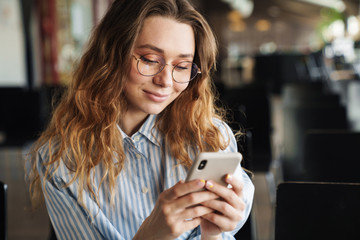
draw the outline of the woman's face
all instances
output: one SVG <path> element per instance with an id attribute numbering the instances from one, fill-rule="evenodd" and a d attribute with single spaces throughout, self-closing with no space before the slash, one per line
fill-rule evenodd
<path id="1" fill-rule="evenodd" d="M 172 74 L 173 66 L 182 61 L 193 61 L 195 49 L 195 42 L 194 33 L 190 25 L 181 23 L 169 18 L 157 16 L 147 18 L 144 22 L 142 29 L 134 46 L 130 74 L 125 86 L 125 91 L 128 104 L 128 110 L 126 114 L 132 115 L 135 119 L 144 118 L 149 114 L 157 114 L 161 112 L 185 90 L 189 83 L 178 83 L 173 81 Z M 149 54 L 156 55 L 164 60 L 167 64 L 161 72 L 153 76 L 144 76 L 140 74 L 137 68 L 137 59 Z"/>

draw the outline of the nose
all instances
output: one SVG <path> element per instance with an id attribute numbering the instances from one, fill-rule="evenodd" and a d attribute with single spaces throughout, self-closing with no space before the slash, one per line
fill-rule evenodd
<path id="1" fill-rule="evenodd" d="M 156 85 L 160 85 L 162 87 L 171 87 L 173 84 L 172 70 L 172 66 L 167 64 L 166 64 L 162 70 L 162 71 L 157 74 L 153 77 L 153 81 Z"/>

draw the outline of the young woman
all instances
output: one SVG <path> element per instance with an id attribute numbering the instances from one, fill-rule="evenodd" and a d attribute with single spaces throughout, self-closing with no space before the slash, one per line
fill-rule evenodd
<path id="1" fill-rule="evenodd" d="M 252 203 L 254 188 L 250 180 L 240 167 L 236 174 L 228 175 L 226 180 L 233 188 L 223 187 L 212 181 L 197 180 L 184 182 L 187 170 L 198 153 L 204 151 L 237 152 L 236 141 L 230 128 L 222 120 L 222 111 L 215 106 L 210 74 L 215 65 L 216 43 L 212 31 L 201 15 L 185 0 L 116 0 L 93 33 L 87 50 L 78 65 L 71 84 L 55 110 L 51 122 L 37 142 L 30 160 L 32 168 L 30 172 L 31 192 L 34 201 L 43 193 L 50 218 L 58 239 L 233 239 L 233 235 L 241 228 L 249 215 Z M 209 191 L 198 191 L 204 187 Z"/>

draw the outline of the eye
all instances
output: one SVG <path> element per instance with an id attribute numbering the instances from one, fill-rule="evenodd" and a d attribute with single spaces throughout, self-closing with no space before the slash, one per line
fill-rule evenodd
<path id="1" fill-rule="evenodd" d="M 143 63 L 149 65 L 156 65 L 161 64 L 161 62 L 158 57 L 151 55 L 144 55 L 146 56 L 141 56 L 140 58 Z"/>
<path id="2" fill-rule="evenodd" d="M 175 70 L 178 71 L 187 71 L 191 69 L 192 67 L 192 63 L 190 62 L 182 62 L 178 63 L 175 67 Z"/>

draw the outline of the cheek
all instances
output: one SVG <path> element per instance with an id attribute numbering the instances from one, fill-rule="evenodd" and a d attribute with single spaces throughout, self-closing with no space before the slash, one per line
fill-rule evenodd
<path id="1" fill-rule="evenodd" d="M 132 71 L 131 71 L 128 78 L 126 82 L 126 85 L 130 88 L 134 89 L 138 89 L 148 84 L 149 80 L 149 78 L 141 75 L 136 72 Z"/>
<path id="2" fill-rule="evenodd" d="M 174 88 L 176 92 L 180 94 L 182 92 L 188 87 L 189 83 L 185 84 L 178 84 L 178 83 L 174 85 Z"/>
<path id="3" fill-rule="evenodd" d="M 134 84 L 139 83 L 141 79 L 141 75 L 137 73 L 139 72 L 137 71 L 136 67 L 132 67 L 130 71 L 129 78 L 127 82 L 131 84 L 131 83 Z"/>

